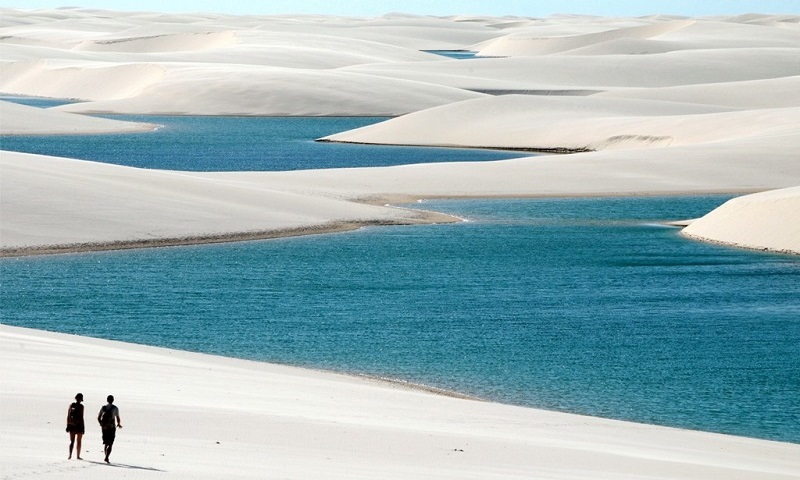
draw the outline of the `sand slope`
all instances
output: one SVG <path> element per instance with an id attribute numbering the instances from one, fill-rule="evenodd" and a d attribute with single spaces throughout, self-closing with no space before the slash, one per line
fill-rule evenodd
<path id="1" fill-rule="evenodd" d="M 0 349 L 3 365 L 0 390 L 3 458 L 0 469 L 4 477 L 105 479 L 110 475 L 125 475 L 131 478 L 210 479 L 227 478 L 234 472 L 236 478 L 350 479 L 355 478 L 431 479 L 628 478 L 651 479 L 798 479 L 800 452 L 798 445 L 671 429 L 445 397 L 368 380 L 293 368 L 0 326 Z M 124 428 L 118 432 L 111 467 L 102 464 L 99 429 L 92 419 L 109 392 L 115 395 Z M 77 390 L 85 395 L 87 424 L 82 461 L 66 461 L 68 440 L 64 428 L 64 412 Z M 100 368 L 113 375 L 94 375 Z"/>
<path id="2" fill-rule="evenodd" d="M 800 254 L 800 187 L 795 187 L 743 196 L 732 199 L 703 217 L 694 221 L 683 230 L 683 234 L 691 238 L 747 248 L 758 249 Z"/>
<path id="3" fill-rule="evenodd" d="M 507 148 L 538 150 L 601 150 L 676 146 L 734 141 L 750 137 L 762 137 L 766 145 L 775 136 L 789 136 L 800 148 L 800 134 L 795 127 L 800 119 L 800 107 L 735 111 L 699 104 L 602 97 L 554 97 L 505 95 L 452 104 L 411 114 L 356 130 L 328 136 L 324 140 L 360 143 L 461 146 Z"/>
<path id="4" fill-rule="evenodd" d="M 356 227 L 363 224 L 394 223 L 416 223 L 427 216 L 407 210 L 352 203 L 319 195 L 305 195 L 273 189 L 267 184 L 244 183 L 222 176 L 200 176 L 187 173 L 130 168 L 107 164 L 9 152 L 3 152 L 0 180 L 0 215 L 2 219 L 2 244 L 5 254 L 24 247 L 98 248 L 103 245 L 155 245 L 230 240 L 238 238 L 261 238 Z"/>

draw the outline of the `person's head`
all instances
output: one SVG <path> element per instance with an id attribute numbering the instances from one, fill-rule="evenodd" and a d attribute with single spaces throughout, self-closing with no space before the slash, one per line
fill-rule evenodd
<path id="1" fill-rule="evenodd" d="M 107 400 L 108 403 L 113 403 L 114 401 L 114 396 L 112 395 L 108 395 Z"/>
<path id="2" fill-rule="evenodd" d="M 81 402 L 83 401 L 83 397 L 82 393 L 77 393 L 75 397 L 75 399 L 77 402 Z"/>

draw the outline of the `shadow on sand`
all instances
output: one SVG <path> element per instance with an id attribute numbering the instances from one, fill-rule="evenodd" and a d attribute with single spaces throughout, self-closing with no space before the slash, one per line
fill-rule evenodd
<path id="1" fill-rule="evenodd" d="M 108 463 L 96 461 L 86 461 L 89 463 L 111 467 L 128 469 L 135 470 L 140 470 L 158 472 L 166 472 L 162 470 L 150 467 L 146 467 L 131 465 L 120 463 Z"/>

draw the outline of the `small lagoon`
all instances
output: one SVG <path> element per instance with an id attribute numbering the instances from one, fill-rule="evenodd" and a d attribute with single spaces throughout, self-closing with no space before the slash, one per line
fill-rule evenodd
<path id="1" fill-rule="evenodd" d="M 385 166 L 419 163 L 466 161 L 483 161 L 525 157 L 533 154 L 500 150 L 386 146 L 370 146 L 314 141 L 321 137 L 383 121 L 387 117 L 283 117 L 107 116 L 114 119 L 157 124 L 163 126 L 154 132 L 93 135 L 34 136 L 0 136 L 1 149 L 90 160 L 136 167 L 191 171 L 279 171 L 309 169 Z"/>

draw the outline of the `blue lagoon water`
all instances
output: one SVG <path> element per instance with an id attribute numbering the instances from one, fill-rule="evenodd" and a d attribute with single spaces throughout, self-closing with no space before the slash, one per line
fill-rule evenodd
<path id="1" fill-rule="evenodd" d="M 428 162 L 483 161 L 531 156 L 518 152 L 477 149 L 457 149 L 422 147 L 368 146 L 314 141 L 321 137 L 383 121 L 387 117 L 228 117 L 172 116 L 107 116 L 116 119 L 158 124 L 162 126 L 155 132 L 91 135 L 40 136 L 0 136 L 0 147 L 5 150 L 51 155 L 145 168 L 197 171 L 264 171 L 354 167 L 384 166 Z"/>
<path id="2" fill-rule="evenodd" d="M 462 60 L 475 58 L 478 52 L 477 51 L 461 50 L 424 50 L 425 52 L 447 57 L 453 59 Z"/>
<path id="3" fill-rule="evenodd" d="M 460 224 L 370 228 L 353 232 L 242 243 L 6 259 L 0 260 L 0 316 L 6 324 L 245 358 L 396 378 L 451 389 L 497 401 L 636 421 L 796 442 L 800 437 L 800 258 L 712 246 L 684 239 L 676 229 L 659 226 L 661 220 L 698 217 L 727 200 L 725 196 L 698 197 L 429 201 L 417 207 L 452 213 L 470 220 Z M 199 170 L 318 168 L 323 165 L 356 166 L 361 162 L 451 161 L 470 151 L 391 148 L 352 145 L 340 156 L 312 139 L 378 119 L 281 119 L 186 117 L 156 118 L 167 127 L 155 133 L 111 136 L 2 138 L 3 148 L 20 139 L 20 149 L 148 167 Z M 495 158 L 506 153 L 477 151 Z M 260 151 L 257 162 L 247 159 Z"/>

